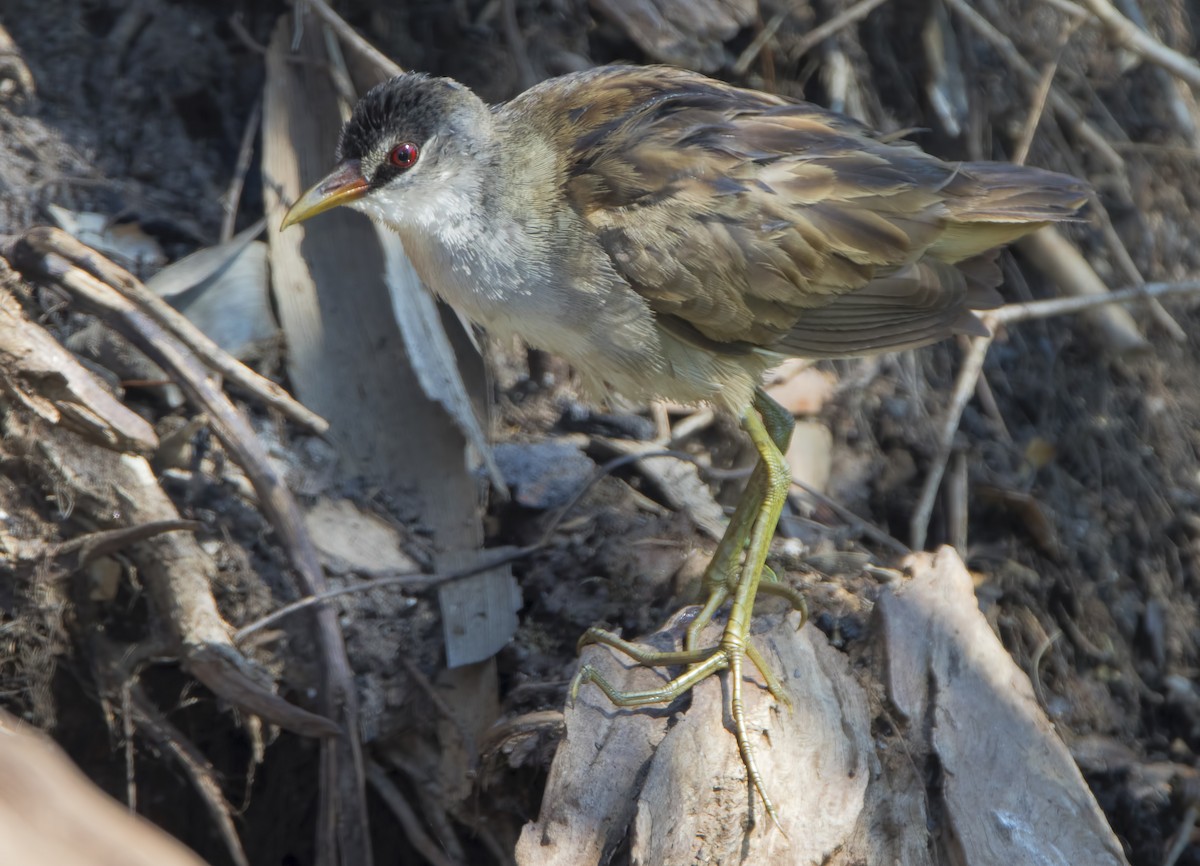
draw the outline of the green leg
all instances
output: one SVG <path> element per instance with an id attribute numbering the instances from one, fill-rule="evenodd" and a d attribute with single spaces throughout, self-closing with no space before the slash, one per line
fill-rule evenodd
<path id="1" fill-rule="evenodd" d="M 757 390 L 753 407 L 743 416 L 743 425 L 761 456 L 704 579 L 710 597 L 688 630 L 683 651 L 659 652 L 645 650 L 599 628 L 588 630 L 579 644 L 604 643 L 649 666 L 688 665 L 686 671 L 659 689 L 625 693 L 608 684 L 591 665 L 583 665 L 571 683 L 569 694 L 572 702 L 584 682 L 594 682 L 618 706 L 635 706 L 672 701 L 715 672 L 730 669 L 730 712 L 740 753 L 750 781 L 762 797 L 767 814 L 778 824 L 776 809 L 764 788 L 744 716 L 742 662 L 747 657 L 761 671 L 772 695 L 785 704 L 789 700 L 762 657 L 748 642 L 754 602 L 760 585 L 764 592 L 784 597 L 806 612 L 800 594 L 782 585 L 764 563 L 790 486 L 790 473 L 783 456 L 790 439 L 793 422 L 789 414 L 762 392 Z M 716 648 L 697 649 L 698 637 L 722 603 L 733 599 L 727 624 Z M 761 582 L 765 571 L 768 581 Z"/>
<path id="2" fill-rule="evenodd" d="M 736 589 L 742 573 L 739 565 L 759 509 L 760 495 L 755 493 L 766 488 L 769 471 L 760 449 L 760 458 L 704 576 L 703 584 L 708 593 L 707 602 L 687 630 L 685 644 L 686 649 L 694 649 L 700 634 L 721 606 Z M 779 456 L 787 452 L 795 424 L 794 418 L 781 406 L 760 389 L 756 389 L 752 409 L 746 413 L 758 412 Z M 774 572 L 768 572 L 771 583 L 762 585 L 764 592 L 785 598 L 798 610 L 802 611 L 802 621 L 807 621 L 807 604 L 802 595 L 778 582 Z M 744 417 L 743 428 L 748 423 Z"/>

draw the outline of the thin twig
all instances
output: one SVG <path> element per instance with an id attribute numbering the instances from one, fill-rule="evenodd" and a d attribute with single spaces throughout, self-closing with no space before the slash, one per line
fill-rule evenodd
<path id="1" fill-rule="evenodd" d="M 1183 54 L 1163 44 L 1128 19 L 1107 0 L 1081 0 L 1096 18 L 1104 24 L 1113 40 L 1120 46 L 1129 50 L 1146 60 L 1165 69 L 1195 88 L 1200 90 L 1200 64 Z"/>
<path id="2" fill-rule="evenodd" d="M 977 34 L 990 44 L 1001 54 L 1009 65 L 1035 87 L 1042 77 L 1023 56 L 1010 39 L 1000 31 L 964 0 L 945 0 Z M 1102 132 L 1095 128 L 1080 111 L 1060 90 L 1052 86 L 1048 96 L 1048 102 L 1053 111 L 1112 168 L 1123 173 L 1125 169 L 1124 160 Z"/>
<path id="3" fill-rule="evenodd" d="M 483 558 L 478 562 L 462 568 L 440 573 L 412 572 L 375 578 L 336 588 L 326 590 L 300 598 L 240 628 L 234 635 L 234 642 L 241 643 L 253 635 L 283 619 L 321 603 L 343 596 L 362 593 L 377 589 L 392 587 L 404 587 L 410 589 L 425 589 L 438 586 L 444 583 L 475 575 L 514 561 L 536 550 L 536 546 L 508 550 L 502 555 L 491 558 Z"/>
<path id="4" fill-rule="evenodd" d="M 744 75 L 768 43 L 775 35 L 782 24 L 794 11 L 799 4 L 799 0 L 793 0 L 788 5 L 776 13 L 741 53 L 732 68 L 732 72 L 736 76 Z"/>
<path id="5" fill-rule="evenodd" d="M 887 547 L 897 554 L 906 555 L 912 552 L 907 546 L 880 528 L 862 518 L 832 498 L 810 486 L 793 478 L 791 483 L 800 489 L 807 495 L 820 504 L 830 508 L 836 515 L 863 534 L 868 536 L 877 542 Z"/>
<path id="6" fill-rule="evenodd" d="M 76 570 L 81 569 L 97 558 L 123 549 L 128 546 L 154 537 L 165 532 L 180 531 L 195 531 L 203 526 L 199 521 L 179 519 L 167 519 L 148 523 L 86 533 L 49 549 L 47 555 L 56 561 L 77 552 L 77 559 L 68 567 Z"/>
<path id="7" fill-rule="evenodd" d="M 1059 286 L 1059 295 L 1109 297 L 1109 288 L 1078 249 L 1052 225 L 1017 240 L 1016 248 L 1045 278 L 1050 284 Z M 1121 306 L 1106 304 L 1085 313 L 1089 325 L 1095 332 L 1094 339 L 1106 354 L 1113 356 L 1129 355 L 1147 352 L 1151 347 L 1131 313 Z M 1138 273 L 1132 282 L 1136 285 L 1144 282 Z"/>
<path id="8" fill-rule="evenodd" d="M 230 356 L 180 313 L 148 289 L 131 274 L 61 230 L 45 226 L 32 228 L 20 237 L 20 241 L 39 254 L 49 253 L 59 256 L 119 292 L 159 326 L 169 332 L 206 366 L 306 428 L 319 434 L 328 430 L 329 422 L 299 403 L 277 384 L 255 372 Z"/>
<path id="9" fill-rule="evenodd" d="M 913 550 L 923 550 L 926 542 L 929 521 L 963 411 L 973 392 L 988 350 L 995 337 L 988 335 L 973 338 L 968 354 L 964 357 L 954 391 L 939 433 L 936 452 L 910 521 L 911 546 Z"/>
<path id="10" fill-rule="evenodd" d="M 249 862 L 238 835 L 231 808 L 225 797 L 213 766 L 204 755 L 151 701 L 138 681 L 135 672 L 138 662 L 130 656 L 128 649 L 108 639 L 94 622 L 86 628 L 86 658 L 103 703 L 120 698 L 123 734 L 126 740 L 126 775 L 127 795 L 131 812 L 137 803 L 133 774 L 133 756 L 129 745 L 135 729 L 152 744 L 155 749 L 176 762 L 208 811 L 225 846 L 230 860 L 237 866 L 248 866 Z"/>
<path id="11" fill-rule="evenodd" d="M 223 219 L 219 237 L 222 244 L 227 242 L 234 236 L 237 213 L 245 179 L 252 159 L 254 142 L 259 130 L 262 105 L 262 101 L 259 97 L 254 104 L 245 125 L 231 181 L 224 200 L 225 215 Z"/>
<path id="12" fill-rule="evenodd" d="M 1200 149 L 1200 136 L 1197 131 L 1196 120 L 1193 116 L 1194 95 L 1189 92 L 1185 98 L 1186 83 L 1176 80 L 1166 68 L 1159 66 L 1154 69 L 1155 76 L 1174 120 L 1181 134 L 1191 142 L 1193 148 Z M 1135 25 L 1143 31 L 1149 31 L 1149 25 L 1143 12 L 1139 0 L 1119 0 L 1120 11 Z"/>
<path id="13" fill-rule="evenodd" d="M 462 866 L 457 861 L 450 859 L 426 833 L 419 818 L 398 787 L 394 784 L 380 765 L 369 758 L 366 763 L 366 775 L 370 783 L 402 825 L 405 836 L 431 866 Z"/>
<path id="14" fill-rule="evenodd" d="M 1007 324 L 1076 313 L 1111 304 L 1118 304 L 1200 294 L 1200 280 L 1174 283 L 1159 282 L 1129 287 L 1114 291 L 1102 296 L 1077 296 L 1008 304 L 996 310 L 983 314 L 982 318 L 990 327 L 991 323 Z"/>
<path id="15" fill-rule="evenodd" d="M 1062 631 L 1056 629 L 1053 633 L 1045 638 L 1036 649 L 1031 658 L 1029 674 L 1034 686 L 1039 705 L 1044 709 L 1048 707 L 1040 674 L 1040 666 L 1045 655 L 1052 645 L 1063 636 Z"/>
<path id="16" fill-rule="evenodd" d="M 1063 53 L 1071 37 L 1079 25 L 1079 21 L 1071 21 L 1060 35 L 1054 57 L 1046 66 L 1034 92 L 1031 108 L 1011 161 L 1018 165 L 1024 165 L 1046 105 Z"/>
<path id="17" fill-rule="evenodd" d="M 304 0 L 307 6 L 332 29 L 336 32 L 343 41 L 389 78 L 398 76 L 404 73 L 404 69 L 390 59 L 361 36 L 323 0 Z"/>
<path id="18" fill-rule="evenodd" d="M 529 58 L 527 46 L 517 16 L 516 0 L 502 0 L 502 16 L 505 39 L 508 44 L 509 53 L 516 65 L 521 79 L 523 89 L 527 89 L 537 83 L 540 79 Z"/>
<path id="19" fill-rule="evenodd" d="M 411 589 L 426 589 L 493 569 L 528 556 L 546 546 L 566 518 L 595 485 L 618 469 L 651 458 L 671 457 L 694 464 L 703 472 L 716 472 L 699 463 L 695 456 L 684 452 L 665 449 L 619 456 L 601 465 L 596 472 L 547 523 L 538 540 L 527 546 L 494 551 L 469 565 L 441 573 L 412 572 L 375 578 L 305 596 L 278 609 L 240 628 L 234 635 L 234 643 L 241 643 L 253 635 L 289 616 L 318 604 L 341 596 L 364 593 L 376 589 L 399 586 Z M 856 525 L 862 524 L 862 520 L 821 494 L 797 482 L 800 487 Z M 864 524 L 863 531 L 885 544 L 902 553 L 910 552 L 902 544 L 876 528 Z"/>
<path id="20" fill-rule="evenodd" d="M 864 18 L 887 0 L 860 0 L 857 3 L 810 31 L 793 45 L 789 46 L 788 55 L 792 61 L 797 60 L 822 42 L 846 27 Z"/>
<path id="21" fill-rule="evenodd" d="M 1179 827 L 1174 835 L 1170 848 L 1164 857 L 1162 866 L 1174 866 L 1192 842 L 1192 834 L 1200 814 L 1196 803 L 1192 803 L 1187 808 Z"/>
<path id="22" fill-rule="evenodd" d="M 58 255 L 54 243 L 56 236 L 34 229 L 15 242 L 15 264 L 28 266 L 41 276 L 59 282 L 94 313 L 121 324 L 122 333 L 155 363 L 169 371 L 191 400 L 209 416 L 213 432 L 251 482 L 265 514 L 288 557 L 302 591 L 308 595 L 321 594 L 327 587 L 315 548 L 294 497 L 275 468 L 249 422 L 176 336 L 116 289 Z M 336 611 L 327 606 L 315 610 L 316 629 L 323 674 L 319 695 L 322 712 L 340 726 L 341 736 L 322 739 L 321 772 L 322 790 L 337 798 L 339 809 L 324 814 L 338 816 L 339 838 L 365 866 L 371 861 L 356 689 Z M 92 268 L 125 273 L 84 247 Z M 39 232 L 43 244 L 49 243 L 49 252 L 40 251 L 29 238 Z"/>
<path id="23" fill-rule="evenodd" d="M 232 809 L 225 797 L 211 762 L 154 705 L 137 683 L 129 687 L 130 703 L 138 730 L 152 742 L 158 750 L 173 757 L 200 797 L 215 825 L 231 860 L 237 866 L 249 866 L 250 862 L 242 846 L 232 814 Z"/>
<path id="24" fill-rule="evenodd" d="M 929 474 L 926 478 L 910 523 L 910 530 L 913 550 L 920 550 L 924 547 L 933 506 L 945 469 L 962 414 L 974 388 L 993 336 L 975 337 L 960 371 L 955 389 L 938 437 L 938 446 Z M 1103 295 L 1077 296 L 1011 304 L 983 314 L 981 318 L 994 334 L 996 326 L 1082 312 L 1111 304 L 1200 294 L 1200 280 L 1176 283 L 1153 283 L 1126 288 Z"/>
<path id="25" fill-rule="evenodd" d="M 1077 21 L 1083 21 L 1090 17 L 1089 13 L 1070 0 L 1041 0 L 1045 5 L 1053 8 Z"/>
<path id="26" fill-rule="evenodd" d="M 1101 231 L 1117 265 L 1125 275 L 1125 279 L 1134 285 L 1144 285 L 1145 280 L 1112 222 L 1110 214 L 1097 195 L 1093 192 L 1090 203 L 1090 209 L 1098 221 Z M 1186 331 L 1164 307 L 1155 299 L 1148 304 L 1151 315 L 1174 342 L 1185 342 L 1188 336 Z"/>

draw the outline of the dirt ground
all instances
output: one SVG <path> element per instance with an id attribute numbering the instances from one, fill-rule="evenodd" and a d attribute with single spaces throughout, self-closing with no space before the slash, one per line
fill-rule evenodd
<path id="1" fill-rule="evenodd" d="M 1117 354 L 1093 320 L 1079 315 L 1015 324 L 1001 333 L 989 352 L 980 389 L 963 414 L 945 484 L 968 490 L 964 556 L 975 574 L 978 603 L 1064 738 L 1133 864 L 1200 864 L 1200 845 L 1190 844 L 1200 800 L 1200 355 L 1194 342 L 1200 307 L 1176 299 L 1160 317 L 1141 307 L 1131 310 L 1148 343 L 1138 351 Z M 264 80 L 264 50 L 284 3 L 6 0 L 0 16 L 37 90 L 28 93 L 0 55 L 0 164 L 0 236 L 48 222 L 50 204 L 136 223 L 173 260 L 217 240 L 245 129 L 254 119 Z M 468 795 L 432 833 L 456 836 L 465 862 L 503 863 L 523 824 L 537 815 L 578 637 L 591 624 L 646 634 L 691 597 L 697 573 L 685 554 L 712 546 L 647 474 L 628 468 L 603 481 L 539 552 L 512 565 L 525 602 L 517 635 L 497 656 L 502 719 L 547 718 L 531 735 L 485 754 Z M 1031 140 L 1028 163 L 1084 176 L 1098 192 L 1088 219 L 1064 230 L 1110 287 L 1193 278 L 1200 270 L 1200 111 L 1188 86 L 1111 44 L 1092 22 L 1071 31 L 1051 7 L 1012 0 L 979 0 L 970 4 L 1003 30 L 1038 73 L 1055 63 L 1055 85 L 1120 159 L 1105 158 L 1063 116 L 1047 111 Z M 725 78 L 844 107 L 883 129 L 913 129 L 912 138 L 945 158 L 1011 158 L 1037 98 L 1006 57 L 948 4 L 892 0 L 802 57 L 790 52 L 808 30 L 854 4 L 836 0 L 752 4 L 743 25 L 684 45 L 676 55 Z M 0 569 L 0 705 L 51 734 L 96 783 L 123 801 L 136 786 L 138 811 L 216 864 L 232 862 L 195 789 L 159 739 L 134 731 L 128 708 L 113 703 L 95 635 L 115 645 L 154 644 L 155 623 L 136 581 L 123 579 L 105 598 L 45 579 L 31 558 Z M 896 565 L 897 552 L 861 528 L 864 522 L 907 545 L 914 505 L 935 457 L 937 436 L 963 353 L 953 342 L 913 353 L 831 366 L 833 393 L 808 417 L 832 431 L 828 495 L 858 517 L 849 521 L 825 505 L 784 520 L 796 540 L 779 553 L 792 579 L 810 593 L 814 624 L 853 659 L 867 629 L 877 583 L 860 564 Z M 347 20 L 405 66 L 454 76 L 494 101 L 510 97 L 531 81 L 597 62 L 657 60 L 596 3 L 568 0 L 386 4 L 352 0 L 338 7 Z M 313 740 L 249 724 L 167 659 L 140 669 L 143 694 L 215 770 L 250 863 L 310 864 L 318 756 Z M 296 595 L 263 516 L 221 484 L 191 486 L 163 484 L 221 566 L 214 592 L 223 618 L 242 626 Z M 599 421 L 578 411 L 569 371 L 553 360 L 505 347 L 494 396 L 498 438 L 520 442 L 564 437 L 598 464 L 610 457 L 589 438 Z M 0 441 L 0 502 L 6 537 L 53 546 L 86 531 L 19 454 Z M 406 663 L 432 679 L 444 664 L 435 601 L 426 593 L 402 628 Z M 484 517 L 488 546 L 531 543 L 553 517 L 551 508 L 497 503 Z M 1141 4 L 1149 29 L 1174 49 L 1195 57 L 1200 8 L 1184 0 Z M 723 468 L 747 463 L 734 423 L 719 417 L 673 445 Z M 298 695 L 312 680 L 311 659 L 294 635 L 284 649 L 263 646 L 253 657 Z M 372 797 L 376 862 L 426 862 Z M 1018 252 L 1004 254 L 1007 300 L 1042 298 L 1054 290 Z M 13 289 L 51 332 L 64 339 L 84 321 L 40 291 Z M 152 389 L 129 387 L 124 399 L 158 426 L 187 414 Z M 255 159 L 245 177 L 235 228 L 246 228 L 262 215 L 262 178 Z M 924 547 L 957 540 L 963 517 L 942 494 Z M 413 558 L 423 563 L 420 517 L 358 490 L 373 510 L 409 527 Z M 390 743 L 428 743 L 424 720 L 413 710 L 388 718 Z M 768 47 L 739 75 L 732 63 L 783 9 L 791 10 Z M 274 415 L 251 407 L 259 428 L 299 451 L 305 439 Z M 373 675 L 397 664 L 384 653 L 354 657 L 356 683 L 369 690 Z M 656 429 L 648 408 L 614 408 L 621 429 Z M 268 354 L 259 369 L 281 377 L 277 356 Z M 716 483 L 724 502 L 739 482 Z"/>

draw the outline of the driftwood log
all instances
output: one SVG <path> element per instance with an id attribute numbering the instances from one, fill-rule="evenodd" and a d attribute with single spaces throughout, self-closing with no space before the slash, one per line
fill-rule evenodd
<path id="1" fill-rule="evenodd" d="M 590 866 L 608 861 L 627 844 L 633 864 L 732 863 L 845 866 L 853 864 L 1090 864 L 1106 866 L 1126 863 L 1122 851 L 1068 752 L 1036 700 L 1031 683 L 1002 647 L 978 608 L 970 575 L 953 549 L 911 558 L 908 578 L 881 589 L 866 665 L 856 669 L 813 626 L 796 631 L 796 615 L 762 619 L 772 625 L 755 638 L 793 699 L 793 710 L 777 707 L 763 688 L 744 690 L 766 786 L 781 812 L 781 828 L 772 827 L 747 785 L 732 733 L 716 722 L 725 707 L 722 678 L 709 678 L 693 692 L 690 705 L 622 711 L 588 687 L 566 715 L 566 735 L 554 761 L 540 816 L 524 830 L 516 855 L 521 866 Z M 623 689 L 652 688 L 661 673 L 630 664 L 603 647 L 589 647 L 583 655 Z M 678 618 L 646 641 L 663 649 L 679 643 L 685 623 Z"/>

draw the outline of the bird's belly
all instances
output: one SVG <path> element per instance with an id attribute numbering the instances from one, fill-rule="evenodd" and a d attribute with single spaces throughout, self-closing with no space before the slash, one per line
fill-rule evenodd
<path id="1" fill-rule="evenodd" d="M 758 354 L 723 356 L 686 344 L 651 323 L 654 334 L 652 339 L 636 339 L 600 319 L 582 329 L 568 325 L 552 317 L 532 315 L 518 319 L 502 316 L 485 325 L 493 334 L 519 337 L 531 346 L 561 357 L 576 370 L 589 397 L 601 403 L 617 395 L 638 403 L 661 399 L 684 404 L 716 404 L 739 414 L 750 402 L 753 388 L 760 383 L 764 370 L 773 363 L 766 357 Z"/>
<path id="2" fill-rule="evenodd" d="M 715 403 L 739 412 L 745 407 L 769 362 L 759 355 L 723 356 L 684 342 L 660 328 L 645 301 L 625 285 L 611 286 L 605 291 L 585 291 L 523 274 L 490 272 L 488 268 L 459 255 L 451 257 L 422 244 L 410 244 L 406 238 L 405 247 L 424 283 L 455 309 L 496 336 L 517 336 L 533 347 L 561 356 L 578 371 L 589 394 L 597 399 L 606 399 L 615 393 L 639 402 L 660 398 L 681 403 Z"/>

